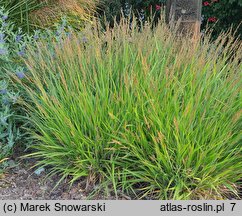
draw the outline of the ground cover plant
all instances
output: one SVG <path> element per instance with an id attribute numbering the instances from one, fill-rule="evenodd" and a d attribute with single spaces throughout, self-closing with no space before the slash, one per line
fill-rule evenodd
<path id="1" fill-rule="evenodd" d="M 37 143 L 32 147 L 36 150 L 28 157 L 38 158 L 38 166 L 50 168 L 50 175 L 61 174 L 60 181 L 71 176 L 73 181 L 86 178 L 86 184 L 95 186 L 96 190 L 104 188 L 117 194 L 124 193 L 140 198 L 177 199 L 211 199 L 224 198 L 231 193 L 237 194 L 237 182 L 242 176 L 241 135 L 241 65 L 240 61 L 241 41 L 237 40 L 230 34 L 223 34 L 211 43 L 208 36 L 192 43 L 189 38 L 177 35 L 162 22 L 153 30 L 150 23 L 142 28 L 133 21 L 131 26 L 129 21 L 122 20 L 120 24 L 104 32 L 97 27 L 85 28 L 81 35 L 72 35 L 59 43 L 53 42 L 50 49 L 50 44 L 40 43 L 37 48 L 30 47 L 25 61 L 28 71 L 24 80 L 14 77 L 24 89 L 28 99 L 28 103 L 23 103 L 35 128 L 33 136 Z"/>

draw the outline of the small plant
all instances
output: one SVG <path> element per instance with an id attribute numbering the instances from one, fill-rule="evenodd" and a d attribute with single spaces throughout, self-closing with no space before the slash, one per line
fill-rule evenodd
<path id="1" fill-rule="evenodd" d="M 21 29 L 15 35 L 13 32 L 13 24 L 10 22 L 8 22 L 9 14 L 3 9 L 5 8 L 0 8 L 0 72 L 0 78 L 1 76 L 0 85 L 0 161 L 4 161 L 6 157 L 10 156 L 17 141 L 21 139 L 20 127 L 19 122 L 15 116 L 19 106 L 16 105 L 19 96 L 18 91 L 13 90 L 13 89 L 9 84 L 10 79 L 6 73 L 6 69 L 10 70 L 14 73 L 20 78 L 23 78 L 21 74 L 23 71 L 23 67 L 19 66 L 22 64 L 15 62 L 16 57 L 24 54 L 25 43 L 22 39 Z M 0 167 L 2 167 L 3 163 L 0 163 Z"/>
<path id="2" fill-rule="evenodd" d="M 22 90 L 22 86 L 15 85 L 10 77 L 13 75 L 24 81 L 27 75 L 27 70 L 23 61 L 26 56 L 26 50 L 27 46 L 37 47 L 38 40 L 45 40 L 46 42 L 54 40 L 61 44 L 61 42 L 63 35 L 70 35 L 72 30 L 68 26 L 68 24 L 64 18 L 62 19 L 62 23 L 56 26 L 55 30 L 52 31 L 47 29 L 42 31 L 38 30 L 34 31 L 32 35 L 24 33 L 21 28 L 15 28 L 14 23 L 9 20 L 9 13 L 2 7 L 0 10 L 0 161 L 5 161 L 0 163 L 0 167 L 6 167 L 8 162 L 5 157 L 10 157 L 17 143 L 19 147 L 22 142 L 24 147 L 32 143 L 32 141 L 29 137 L 26 128 L 32 128 L 26 118 L 26 113 L 22 107 L 16 102 L 21 98 L 19 97 L 25 98 L 24 92 Z"/>
<path id="3" fill-rule="evenodd" d="M 20 133 L 19 128 L 17 128 L 16 122 L 14 118 L 13 107 L 15 103 L 16 103 L 18 98 L 18 94 L 11 92 L 8 91 L 8 87 L 7 83 L 3 80 L 1 80 L 0 83 L 0 161 L 9 156 L 11 153 L 15 144 L 20 138 Z"/>
<path id="4" fill-rule="evenodd" d="M 141 197 L 149 197 L 163 199 L 194 199 L 201 198 L 214 199 L 226 196 L 226 191 L 236 194 L 236 181 L 242 177 L 240 124 L 241 120 L 241 73 L 240 55 L 242 46 L 240 41 L 234 39 L 229 35 L 224 34 L 212 43 L 206 35 L 201 41 L 191 43 L 187 37 L 179 37 L 172 33 L 162 21 L 154 30 L 149 23 L 141 31 L 134 21 L 130 29 L 130 22 L 124 21 L 105 32 L 92 28 L 86 28 L 86 37 L 73 35 L 71 39 L 67 38 L 60 44 L 53 41 L 51 52 L 47 43 L 39 44 L 38 52 L 34 49 L 30 49 L 27 55 L 26 64 L 29 70 L 28 82 L 19 81 L 23 86 L 31 103 L 24 103 L 36 132 L 32 134 L 36 140 L 35 152 L 28 156 L 40 159 L 38 165 L 51 167 L 50 175 L 60 173 L 63 179 L 71 175 L 72 182 L 82 177 L 87 178 L 87 185 L 95 185 L 99 188 L 113 188 L 115 195 L 120 191 Z"/>

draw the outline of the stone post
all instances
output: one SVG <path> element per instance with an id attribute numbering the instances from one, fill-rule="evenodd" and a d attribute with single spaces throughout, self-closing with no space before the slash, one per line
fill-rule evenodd
<path id="1" fill-rule="evenodd" d="M 171 23 L 179 21 L 180 23 L 180 27 L 182 32 L 187 33 L 187 32 L 191 32 L 195 38 L 199 37 L 200 33 L 201 18 L 202 4 L 202 0 L 167 0 L 166 7 L 166 19 L 167 23 Z"/>

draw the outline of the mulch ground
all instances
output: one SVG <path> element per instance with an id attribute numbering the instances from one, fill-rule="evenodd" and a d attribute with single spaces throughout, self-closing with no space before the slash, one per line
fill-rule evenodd
<path id="1" fill-rule="evenodd" d="M 86 188 L 86 181 L 79 181 L 70 186 L 68 179 L 67 179 L 62 182 L 55 188 L 57 182 L 59 181 L 60 177 L 56 175 L 47 179 L 45 178 L 47 173 L 45 171 L 38 175 L 33 171 L 37 170 L 32 168 L 36 161 L 21 161 L 17 161 L 15 166 L 7 170 L 2 174 L 0 174 L 0 200 L 85 200 L 89 199 L 102 200 L 106 199 L 107 200 L 119 199 L 120 200 L 127 200 L 132 199 L 124 194 L 120 194 L 117 198 L 111 192 L 108 196 L 106 192 L 105 195 L 101 192 L 100 193 L 90 197 L 90 193 L 94 188 Z M 240 196 L 242 200 L 242 189 L 241 191 Z"/>
<path id="2" fill-rule="evenodd" d="M 57 175 L 47 179 L 45 179 L 46 174 L 47 173 L 43 172 L 39 175 L 35 174 L 33 169 L 30 167 L 35 163 L 31 162 L 27 162 L 21 161 L 15 166 L 7 170 L 4 174 L 0 174 L 0 200 L 68 200 L 84 200 L 89 199 L 90 189 L 86 189 L 83 182 L 79 182 L 75 183 L 70 187 L 67 179 L 61 183 L 54 189 L 60 177 Z M 113 195 L 105 196 L 102 194 L 94 196 L 90 199 L 117 199 Z M 130 199 L 124 195 L 119 197 L 118 199 Z"/>

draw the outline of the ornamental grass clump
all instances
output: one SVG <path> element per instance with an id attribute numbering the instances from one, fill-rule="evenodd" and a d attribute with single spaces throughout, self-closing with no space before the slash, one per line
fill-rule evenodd
<path id="1" fill-rule="evenodd" d="M 72 177 L 72 182 L 85 178 L 88 186 L 93 185 L 97 189 L 103 187 L 116 194 L 123 193 L 140 198 L 173 199 L 218 199 L 237 193 L 237 182 L 242 176 L 241 136 L 241 66 L 239 53 L 241 53 L 241 41 L 235 40 L 231 34 L 223 34 L 211 43 L 208 35 L 199 41 L 191 41 L 189 37 L 177 35 L 162 22 L 154 29 L 148 24 L 142 28 L 124 21 L 120 24 L 104 32 L 98 28 L 86 28 L 82 34 L 67 38 L 60 44 L 53 42 L 51 51 L 45 43 L 39 44 L 38 49 L 30 49 L 26 63 L 29 70 L 24 82 L 20 80 L 29 98 L 25 105 L 30 115 L 30 119 L 35 126 L 34 136 L 37 144 L 33 146 L 34 152 L 28 156 L 40 159 L 38 165 L 49 168 L 51 174 L 60 173 L 63 178 Z"/>
<path id="2" fill-rule="evenodd" d="M 48 28 L 52 27 L 52 29 L 55 25 L 55 24 L 60 22 L 63 16 L 65 16 L 69 23 L 74 29 L 78 30 L 82 29 L 86 22 L 90 23 L 93 19 L 97 5 L 98 1 L 100 0 L 42 0 L 43 6 L 44 7 L 41 7 L 37 10 L 31 12 L 30 17 L 32 23 L 38 26 Z"/>

